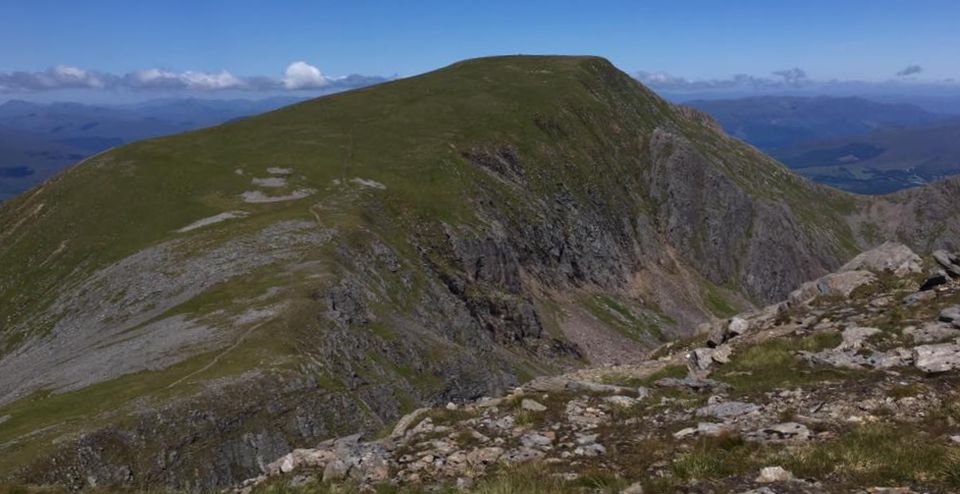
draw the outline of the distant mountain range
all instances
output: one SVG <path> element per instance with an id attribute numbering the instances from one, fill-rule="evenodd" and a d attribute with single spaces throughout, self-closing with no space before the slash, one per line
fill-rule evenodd
<path id="1" fill-rule="evenodd" d="M 7 199 L 50 177 L 62 168 L 98 152 L 130 142 L 206 127 L 279 108 L 302 100 L 303 98 L 280 97 L 254 101 L 238 99 L 228 100 L 181 99 L 154 100 L 126 106 L 101 106 L 76 103 L 59 103 L 41 104 L 15 100 L 0 105 L 0 200 Z"/>
<path id="2" fill-rule="evenodd" d="M 814 98 L 765 96 L 732 100 L 692 101 L 688 105 L 706 112 L 715 118 L 728 133 L 749 143 L 775 157 L 793 169 L 813 180 L 853 192 L 872 194 L 885 193 L 930 182 L 960 172 L 960 117 L 933 113 L 911 104 L 876 102 L 854 97 L 818 97 Z"/>

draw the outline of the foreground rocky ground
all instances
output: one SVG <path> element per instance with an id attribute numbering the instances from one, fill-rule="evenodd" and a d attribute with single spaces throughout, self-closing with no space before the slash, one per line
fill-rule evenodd
<path id="1" fill-rule="evenodd" d="M 940 251 L 926 262 L 902 245 L 889 243 L 861 255 L 837 271 L 800 287 L 784 302 L 702 326 L 695 337 L 664 345 L 639 364 L 600 367 L 535 379 L 503 396 L 416 410 L 376 437 L 347 436 L 263 461 L 263 474 L 235 488 L 233 494 L 396 492 L 553 493 L 595 492 L 648 493 L 950 493 L 960 489 L 960 257 Z M 36 491 L 0 487 L 0 493 Z"/>
<path id="2" fill-rule="evenodd" d="M 736 492 L 771 493 L 865 492 L 877 493 L 956 492 L 960 489 L 960 310 L 960 268 L 955 257 L 940 251 L 928 265 L 902 245 L 886 244 L 857 258 L 837 272 L 802 286 L 787 301 L 703 328 L 700 337 L 664 346 L 642 364 L 588 369 L 561 376 L 535 379 L 506 396 L 414 411 L 379 438 L 346 437 L 292 452 L 265 466 L 265 473 L 238 488 L 243 493 L 302 492 L 418 492 L 465 490 L 479 492 Z"/>

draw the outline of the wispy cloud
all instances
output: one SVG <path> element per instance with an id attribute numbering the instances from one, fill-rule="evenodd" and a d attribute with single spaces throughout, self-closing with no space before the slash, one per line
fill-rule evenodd
<path id="1" fill-rule="evenodd" d="M 895 76 L 904 77 L 920 73 L 924 70 L 920 65 L 912 64 L 897 72 Z"/>
<path id="2" fill-rule="evenodd" d="M 344 89 L 369 85 L 387 80 L 387 78 L 376 76 L 353 75 L 337 77 L 323 75 L 318 68 L 303 61 L 296 61 L 287 66 L 282 78 L 263 76 L 241 77 L 224 70 L 219 72 L 187 71 L 180 72 L 161 68 L 143 69 L 124 74 L 110 74 L 64 65 L 56 66 L 41 72 L 0 72 L 0 93 L 25 93 L 66 89 L 85 89 L 92 90 L 115 89 L 141 91 L 176 91 L 180 90 L 208 92 L 228 90 L 251 91 L 279 90 Z"/>
<path id="3" fill-rule="evenodd" d="M 909 76 L 923 72 L 923 68 L 918 65 L 912 65 L 896 72 L 896 76 L 887 80 L 875 81 L 824 79 L 811 78 L 802 68 L 796 68 L 774 71 L 768 76 L 758 76 L 743 74 L 734 75 L 728 78 L 694 80 L 662 72 L 636 72 L 635 78 L 653 90 L 679 98 L 703 95 L 799 94 L 859 95 L 908 92 L 915 93 L 946 93 L 955 94 L 960 88 L 959 81 L 953 79 L 933 80 L 918 80 Z"/>
<path id="4" fill-rule="evenodd" d="M 806 86 L 812 83 L 805 71 L 799 68 L 792 68 L 772 72 L 770 77 L 761 77 L 745 74 L 737 74 L 725 79 L 692 80 L 662 72 L 647 72 L 641 71 L 635 74 L 636 78 L 641 82 L 655 89 L 670 91 L 705 91 L 739 89 L 770 89 L 797 88 Z"/>

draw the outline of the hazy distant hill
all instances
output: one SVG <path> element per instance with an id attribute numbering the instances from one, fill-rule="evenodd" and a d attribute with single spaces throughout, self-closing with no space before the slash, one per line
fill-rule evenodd
<path id="1" fill-rule="evenodd" d="M 960 172 L 960 121 L 955 117 L 932 113 L 913 105 L 904 103 L 882 103 L 854 97 L 839 98 L 831 97 L 778 97 L 771 96 L 728 100 L 694 101 L 687 104 L 708 113 L 719 121 L 727 132 L 767 152 L 807 177 L 819 182 L 853 192 L 872 194 L 885 193 L 927 183 Z"/>
<path id="2" fill-rule="evenodd" d="M 706 100 L 692 101 L 685 104 L 709 113 L 732 135 L 744 140 L 765 151 L 795 145 L 803 142 L 841 137 L 865 133 L 878 129 L 912 127 L 928 124 L 942 120 L 947 117 L 925 111 L 918 106 L 902 103 L 880 103 L 856 97 L 816 97 L 764 96 L 729 100 Z"/>
<path id="3" fill-rule="evenodd" d="M 773 151 L 774 156 L 799 172 L 819 182 L 837 186 L 852 191 L 866 193 L 883 193 L 929 182 L 960 173 L 960 118 L 923 127 L 904 129 L 883 129 L 866 134 L 822 141 L 807 142 L 785 149 Z"/>

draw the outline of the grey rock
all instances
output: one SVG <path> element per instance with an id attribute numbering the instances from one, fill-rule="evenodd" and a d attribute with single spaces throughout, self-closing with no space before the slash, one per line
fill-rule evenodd
<path id="1" fill-rule="evenodd" d="M 923 372 L 932 373 L 937 373 L 949 371 L 960 367 L 960 345 L 949 343 L 924 345 L 913 348 L 913 355 L 914 365 Z"/>
<path id="2" fill-rule="evenodd" d="M 524 398 L 521 402 L 521 407 L 523 410 L 535 412 L 542 412 L 547 410 L 547 407 L 534 400 L 528 398 Z"/>
<path id="3" fill-rule="evenodd" d="M 738 316 L 732 318 L 724 324 L 715 327 L 709 334 L 707 342 L 709 347 L 717 347 L 730 340 L 747 332 L 750 327 L 750 323 L 745 319 Z"/>
<path id="4" fill-rule="evenodd" d="M 886 242 L 881 245 L 860 254 L 841 267 L 838 271 L 868 270 L 876 273 L 891 272 L 898 276 L 904 276 L 913 273 L 919 273 L 922 269 L 922 259 L 907 246 L 896 242 Z"/>
<path id="5" fill-rule="evenodd" d="M 937 250 L 932 253 L 932 255 L 935 261 L 952 277 L 956 278 L 960 277 L 960 256 L 948 252 L 944 250 Z"/>
<path id="6" fill-rule="evenodd" d="M 871 271 L 857 270 L 828 274 L 814 281 L 805 283 L 789 295 L 789 301 L 791 305 L 802 305 L 808 303 L 819 296 L 836 296 L 849 297 L 852 292 L 858 288 L 876 282 L 876 277 Z"/>
<path id="7" fill-rule="evenodd" d="M 743 402 L 733 401 L 723 402 L 713 404 L 709 404 L 696 410 L 695 415 L 700 416 L 710 416 L 725 419 L 729 419 L 738 417 L 744 415 L 755 413 L 761 408 L 757 405 Z"/>
<path id="8" fill-rule="evenodd" d="M 914 343 L 933 343 L 956 338 L 960 335 L 960 329 L 957 329 L 954 325 L 942 322 L 927 322 L 920 327 L 910 326 L 903 329 L 903 335 L 912 337 Z"/>
<path id="9" fill-rule="evenodd" d="M 746 435 L 747 440 L 770 442 L 805 441 L 811 439 L 812 435 L 810 431 L 805 425 L 795 422 L 786 422 L 757 430 Z"/>
<path id="10" fill-rule="evenodd" d="M 524 447 L 538 449 L 547 449 L 552 445 L 553 439 L 542 434 L 533 432 L 522 435 L 520 441 Z"/>
<path id="11" fill-rule="evenodd" d="M 710 379 L 690 376 L 682 378 L 664 378 L 657 380 L 654 384 L 659 387 L 684 388 L 696 391 L 702 391 L 718 389 L 725 389 L 730 387 L 724 383 Z"/>
<path id="12" fill-rule="evenodd" d="M 416 422 L 421 416 L 430 411 L 430 408 L 419 408 L 400 418 L 392 431 L 391 436 L 394 437 L 400 437 L 406 434 L 406 433 Z"/>
<path id="13" fill-rule="evenodd" d="M 504 451 L 502 448 L 496 447 L 483 447 L 467 453 L 466 460 L 469 465 L 476 467 L 485 467 L 493 464 L 503 455 Z"/>
<path id="14" fill-rule="evenodd" d="M 904 298 L 904 304 L 910 306 L 915 305 L 919 303 L 926 302 L 932 300 L 936 298 L 936 292 L 929 289 L 924 290 L 924 286 L 921 286 L 921 291 L 916 292 L 909 295 Z"/>
<path id="15" fill-rule="evenodd" d="M 960 327 L 960 306 L 955 305 L 943 309 L 940 313 L 938 317 L 939 321 L 951 323 L 955 326 Z"/>
<path id="16" fill-rule="evenodd" d="M 851 327 L 846 329 L 842 333 L 842 344 L 836 349 L 841 350 L 856 350 L 861 348 L 866 339 L 882 332 L 880 329 L 869 327 Z"/>
<path id="17" fill-rule="evenodd" d="M 792 473 L 779 466 L 771 466 L 762 468 L 759 475 L 754 481 L 762 483 L 787 482 L 793 480 L 794 477 Z"/>
<path id="18" fill-rule="evenodd" d="M 620 395 L 613 395 L 613 396 L 604 397 L 603 401 L 611 404 L 617 407 L 626 408 L 632 407 L 636 404 L 636 400 L 628 396 Z"/>
<path id="19" fill-rule="evenodd" d="M 526 447 L 522 447 L 508 451 L 502 455 L 502 459 L 509 464 L 525 463 L 526 462 L 542 459 L 546 454 L 542 451 Z"/>

